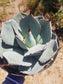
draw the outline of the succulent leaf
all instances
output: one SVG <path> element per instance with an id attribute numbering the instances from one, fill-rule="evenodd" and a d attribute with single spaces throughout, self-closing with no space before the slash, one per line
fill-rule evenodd
<path id="1" fill-rule="evenodd" d="M 20 26 L 22 30 L 22 34 L 24 37 L 25 38 L 27 34 L 29 29 L 30 29 L 35 39 L 37 38 L 37 36 L 40 32 L 40 26 L 38 22 L 38 21 L 35 20 L 32 15 L 29 15 L 25 17 L 25 18 L 20 21 Z"/>
<path id="2" fill-rule="evenodd" d="M 43 42 L 43 40 L 40 34 L 37 36 L 36 43 L 37 44 L 42 44 Z"/>
<path id="3" fill-rule="evenodd" d="M 16 65 L 27 66 L 31 66 L 33 64 L 26 62 L 23 61 L 24 56 L 14 51 L 7 51 L 9 52 L 4 52 L 3 55 L 4 59 L 5 58 L 9 64 L 14 65 Z"/>
<path id="4" fill-rule="evenodd" d="M 22 49 L 18 46 L 18 47 L 14 45 L 12 46 L 5 44 L 2 40 L 2 38 L 0 38 L 0 58 L 2 58 L 4 52 L 10 51 L 14 51 L 19 53 L 23 55 L 24 53 Z"/>
<path id="5" fill-rule="evenodd" d="M 14 32 L 14 34 L 19 35 L 17 36 L 21 37 L 22 40 L 23 38 L 23 37 L 21 33 L 23 31 L 21 29 L 15 20 L 12 19 L 10 22 L 10 24 Z"/>
<path id="6" fill-rule="evenodd" d="M 10 45 L 14 45 L 15 36 L 12 28 L 8 21 L 3 23 L 2 24 L 2 33 L 1 31 L 2 38 L 5 43 Z M 10 40 L 10 38 L 11 38 L 11 39 Z"/>
<path id="7" fill-rule="evenodd" d="M 20 23 L 18 22 L 26 16 L 28 15 L 24 13 L 19 13 L 15 16 L 14 17 L 13 19 L 18 23 Z"/>
<path id="8" fill-rule="evenodd" d="M 24 40 L 21 40 L 17 35 L 16 38 L 17 42 L 22 49 L 24 49 L 28 50 L 27 47 L 23 41 Z"/>
<path id="9" fill-rule="evenodd" d="M 42 39 L 43 39 L 43 44 L 46 44 L 44 43 L 49 42 L 52 36 L 51 23 L 48 21 L 44 20 L 40 20 L 39 22 L 41 25 L 42 29 L 40 34 Z"/>
<path id="10" fill-rule="evenodd" d="M 2 38 L 5 43 L 9 45 L 11 45 L 13 46 L 15 43 L 17 47 L 18 46 L 16 41 L 15 38 L 16 35 L 22 39 L 23 41 L 23 36 L 21 34 L 21 30 L 17 23 L 12 19 L 13 20 L 10 20 L 2 24 L 2 33 L 1 31 Z M 3 33 L 6 32 L 8 33 Z M 11 38 L 11 39 L 10 40 L 10 38 Z"/>
<path id="11" fill-rule="evenodd" d="M 6 46 L 4 42 L 2 42 L 2 38 L 0 38 L 0 58 L 2 58 L 2 56 L 3 52 L 8 51 L 13 49 L 7 45 Z"/>
<path id="12" fill-rule="evenodd" d="M 42 53 L 42 51 L 45 49 L 45 45 L 38 44 L 30 48 L 29 51 L 24 54 L 24 56 L 36 56 L 36 54 L 38 54 L 38 53 Z M 35 54 L 35 55 L 34 55 Z"/>
<path id="13" fill-rule="evenodd" d="M 36 42 L 31 32 L 29 32 L 24 41 L 27 45 L 29 48 L 30 48 L 35 45 L 36 45 Z"/>
<path id="14" fill-rule="evenodd" d="M 52 62 L 53 64 L 54 60 L 52 61 L 51 62 L 51 57 L 53 57 L 55 59 L 57 55 L 59 47 L 59 41 L 57 35 L 52 31 L 50 22 L 45 20 L 42 16 L 35 16 L 34 18 L 32 14 L 29 14 L 29 15 L 22 13 L 17 14 L 13 19 L 12 19 L 8 21 L 4 22 L 3 21 L 2 27 L 2 31 L 0 37 L 0 60 L 2 60 L 2 63 L 0 65 L 2 67 L 10 73 L 10 72 L 14 74 L 25 75 L 31 75 L 35 74 L 44 69 L 45 69 L 46 66 Z"/>
<path id="15" fill-rule="evenodd" d="M 37 61 L 34 65 L 34 61 L 36 60 L 35 58 L 32 62 L 33 64 L 33 66 L 28 69 L 29 70 L 23 71 L 20 69 L 20 73 L 28 74 L 29 76 L 29 74 L 32 75 L 36 74 L 37 73 L 44 68 L 45 64 L 43 65 L 39 65 L 41 64 Z M 39 67 L 39 68 L 38 69 L 38 67 Z"/>
<path id="16" fill-rule="evenodd" d="M 40 62 L 43 63 L 48 62 L 46 61 L 50 60 L 50 58 L 54 56 L 54 55 L 57 51 L 57 45 L 55 40 L 51 40 L 48 46 L 47 45 L 47 49 L 44 51 L 39 59 Z"/>

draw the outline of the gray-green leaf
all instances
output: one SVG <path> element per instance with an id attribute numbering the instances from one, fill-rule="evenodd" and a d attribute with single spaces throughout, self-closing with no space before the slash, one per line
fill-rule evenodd
<path id="1" fill-rule="evenodd" d="M 37 56 L 33 54 L 43 53 L 41 52 L 45 49 L 45 45 L 38 44 L 36 45 L 35 46 L 30 48 L 29 51 L 28 51 L 23 55 L 26 56 Z"/>
<path id="2" fill-rule="evenodd" d="M 43 63 L 47 62 L 50 58 L 56 54 L 57 50 L 57 45 L 55 40 L 51 40 L 48 46 L 47 45 L 47 49 L 44 51 L 39 59 L 40 62 Z"/>
<path id="3" fill-rule="evenodd" d="M 43 20 L 38 21 L 40 22 L 42 29 L 40 34 L 42 39 L 43 43 L 44 44 L 50 41 L 50 40 L 52 36 L 51 23 L 49 21 Z"/>
<path id="4" fill-rule="evenodd" d="M 31 32 L 35 39 L 36 39 L 38 35 L 40 32 L 40 23 L 39 25 L 38 21 L 36 21 L 32 15 L 29 15 L 27 16 L 23 19 L 20 21 L 20 26 L 22 30 L 22 34 L 24 37 L 25 38 L 27 34 L 29 29 L 30 29 Z"/>
<path id="5" fill-rule="evenodd" d="M 3 22 L 2 25 L 2 33 L 1 31 L 2 38 L 5 43 L 10 45 L 14 45 L 15 36 L 12 28 L 10 24 L 10 21 L 6 21 L 8 22 Z"/>
<path id="6" fill-rule="evenodd" d="M 4 53 L 3 52 L 3 57 L 6 59 L 9 64 L 14 65 L 16 65 L 27 66 L 31 66 L 33 64 L 26 62 L 23 61 L 24 56 L 14 51 L 8 51 Z"/>
<path id="7" fill-rule="evenodd" d="M 24 49 L 28 50 L 26 44 L 22 41 L 24 40 L 20 39 L 17 35 L 16 38 L 17 42 L 22 49 Z"/>
<path id="8" fill-rule="evenodd" d="M 24 41 L 26 45 L 30 48 L 31 48 L 31 47 L 36 45 L 36 42 L 31 32 L 29 32 Z"/>
<path id="9" fill-rule="evenodd" d="M 26 16 L 28 15 L 24 13 L 19 12 L 21 13 L 19 13 L 15 16 L 14 16 L 13 20 L 14 19 L 18 24 L 21 19 L 22 19 Z"/>

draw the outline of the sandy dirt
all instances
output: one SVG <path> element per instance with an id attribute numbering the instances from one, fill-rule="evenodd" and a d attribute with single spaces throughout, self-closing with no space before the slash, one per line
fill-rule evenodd
<path id="1" fill-rule="evenodd" d="M 57 57 L 54 63 L 51 67 L 46 70 L 39 73 L 33 76 L 26 76 L 25 79 L 24 84 L 63 84 L 63 47 L 62 47 L 59 52 Z M 26 7 L 25 2 L 26 4 L 26 0 L 16 0 L 14 2 L 10 3 L 10 6 L 6 7 L 6 12 L 7 10 L 8 15 L 5 20 L 9 20 L 10 19 L 20 11 L 23 12 L 21 11 L 25 10 Z M 5 80 L 5 76 L 6 77 L 8 73 L 3 70 L 0 68 L 0 84 L 3 84 L 1 83 Z M 22 2 L 24 1 L 24 5 L 24 6 L 20 6 L 20 7 L 19 9 L 19 4 L 22 3 L 23 4 Z M 61 40 L 60 42 L 60 46 L 63 46 L 63 42 Z M 0 10 L 2 10 L 1 7 Z M 10 12 L 10 16 L 9 14 Z"/>

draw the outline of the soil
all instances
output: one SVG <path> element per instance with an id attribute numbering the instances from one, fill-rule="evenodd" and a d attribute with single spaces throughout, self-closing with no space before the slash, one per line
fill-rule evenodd
<path id="1" fill-rule="evenodd" d="M 59 51 L 58 55 L 54 63 L 51 67 L 46 70 L 36 74 L 37 75 L 31 76 L 26 76 L 25 79 L 24 84 L 63 84 L 63 49 L 62 45 L 63 47 L 63 43 L 61 40 L 60 42 L 60 47 L 62 47 Z M 25 8 L 27 8 L 25 4 L 26 2 L 26 0 L 14 0 L 16 1 L 9 3 L 11 4 L 4 9 L 7 11 L 8 16 L 6 16 L 5 20 L 9 20 L 10 19 L 20 11 L 21 11 L 21 12 L 25 10 Z M 3 84 L 1 83 L 5 80 L 5 76 L 6 77 L 8 73 L 0 68 L 0 84 Z M 1 7 L 0 10 L 2 10 Z M 19 5 L 19 4 L 20 4 L 20 8 Z M 21 4 L 19 3 L 21 3 L 23 4 Z M 24 3 L 24 7 L 23 5 Z M 0 26 L 1 28 L 1 24 Z"/>

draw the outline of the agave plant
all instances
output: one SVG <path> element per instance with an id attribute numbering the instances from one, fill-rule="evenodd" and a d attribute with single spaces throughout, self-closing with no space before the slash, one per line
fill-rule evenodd
<path id="1" fill-rule="evenodd" d="M 38 73 L 40 71 L 45 69 L 46 65 L 54 63 L 53 62 L 53 61 L 57 55 L 59 47 L 58 40 L 58 39 L 55 33 L 52 31 L 51 26 L 51 22 L 47 21 L 41 16 L 35 16 L 35 17 L 31 14 L 28 15 L 23 13 L 20 13 L 18 14 L 12 19 L 8 21 L 2 23 L 2 28 L 0 38 L 0 64 L 1 68 L 2 68 L 9 72 L 10 73 L 22 75 L 30 75 Z M 50 59 L 53 58 L 53 60 Z"/>

